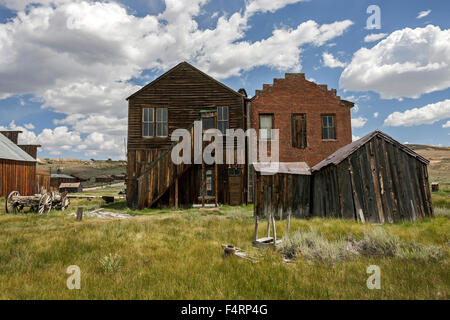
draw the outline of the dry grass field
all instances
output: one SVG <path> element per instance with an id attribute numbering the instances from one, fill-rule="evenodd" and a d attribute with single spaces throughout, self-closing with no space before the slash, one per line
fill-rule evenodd
<path id="1" fill-rule="evenodd" d="M 449 251 L 450 247 L 450 184 L 448 168 L 449 150 L 420 146 L 415 149 L 431 160 L 430 179 L 441 183 L 441 192 L 432 194 L 436 217 L 418 221 L 378 226 L 343 220 L 329 219 L 291 220 L 291 239 L 284 239 L 283 244 L 278 250 L 252 248 L 254 225 L 251 206 L 237 207 L 166 209 L 149 209 L 134 212 L 127 209 L 123 200 L 107 205 L 99 198 L 93 200 L 73 199 L 69 210 L 64 212 L 53 211 L 46 215 L 31 213 L 12 215 L 4 213 L 4 199 L 0 199 L 0 299 L 450 299 Z M 125 219 L 107 219 L 87 216 L 80 222 L 72 215 L 80 205 L 87 211 L 99 208 L 109 211 L 128 213 L 133 217 Z M 71 265 L 78 265 L 81 271 L 81 290 L 68 290 L 66 269 Z M 369 265 L 379 265 L 381 273 L 381 290 L 369 290 L 366 285 Z M 221 244 L 232 244 L 244 250 L 254 261 L 224 256 Z M 350 238 L 364 246 L 360 254 L 349 254 L 345 248 Z M 90 195 L 116 195 L 121 187 L 88 191 Z M 277 234 L 283 237 L 286 223 L 277 221 Z M 265 225 L 261 222 L 259 233 L 264 235 Z"/>

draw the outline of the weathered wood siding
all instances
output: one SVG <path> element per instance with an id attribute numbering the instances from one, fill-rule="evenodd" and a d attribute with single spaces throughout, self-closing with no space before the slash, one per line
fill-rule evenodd
<path id="1" fill-rule="evenodd" d="M 11 191 L 19 191 L 21 195 L 31 195 L 35 193 L 36 189 L 36 163 L 32 162 L 25 162 L 8 160 L 0 159 L 0 197 L 4 197 L 8 196 Z"/>
<path id="2" fill-rule="evenodd" d="M 39 193 L 44 190 L 49 191 L 51 191 L 50 180 L 50 173 L 46 171 L 41 169 L 37 169 L 36 172 L 36 183 L 37 187 L 36 189 L 36 193 Z"/>
<path id="3" fill-rule="evenodd" d="M 330 165 L 313 174 L 312 216 L 355 219 L 361 220 L 359 212 L 362 211 L 365 221 L 374 223 L 395 222 L 403 220 L 415 220 L 420 218 L 433 216 L 433 212 L 428 180 L 427 165 L 393 145 L 378 137 L 374 137 L 346 159 L 337 165 Z"/>
<path id="4" fill-rule="evenodd" d="M 263 175 L 259 172 L 255 172 L 255 186 L 253 198 L 254 200 L 254 215 L 261 217 L 267 217 L 269 212 L 273 212 L 277 219 L 283 219 L 287 217 L 289 213 L 294 217 L 301 218 L 305 218 L 309 216 L 310 208 L 310 189 L 311 175 L 300 175 L 279 173 L 272 175 Z"/>

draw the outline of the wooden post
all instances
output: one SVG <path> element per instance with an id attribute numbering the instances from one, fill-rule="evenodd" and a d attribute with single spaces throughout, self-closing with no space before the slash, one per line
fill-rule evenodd
<path id="1" fill-rule="evenodd" d="M 218 165 L 216 162 L 215 167 L 215 207 L 218 207 L 218 188 L 219 190 L 218 181 Z"/>
<path id="2" fill-rule="evenodd" d="M 177 177 L 175 181 L 175 208 L 179 209 L 179 178 Z"/>
<path id="3" fill-rule="evenodd" d="M 83 212 L 83 207 L 78 207 L 77 210 L 76 217 L 76 221 L 80 221 L 82 220 Z"/>
<path id="4" fill-rule="evenodd" d="M 276 245 L 277 235 L 276 236 L 276 231 L 275 218 L 273 214 L 271 216 L 272 222 L 273 236 L 273 240 L 274 246 Z"/>
<path id="5" fill-rule="evenodd" d="M 202 186 L 202 207 L 206 206 L 205 205 L 205 196 L 206 188 L 205 169 L 205 165 L 202 156 L 202 169 L 201 176 L 202 182 L 201 180 Z"/>
<path id="6" fill-rule="evenodd" d="M 257 241 L 258 237 L 258 217 L 259 216 L 255 215 L 255 230 L 254 237 L 254 241 Z"/>
<path id="7" fill-rule="evenodd" d="M 270 237 L 270 228 L 271 216 L 269 213 L 265 216 L 267 217 L 267 237 Z"/>
<path id="8" fill-rule="evenodd" d="M 288 239 L 289 235 L 290 229 L 290 224 L 291 212 L 289 211 L 287 218 L 286 236 Z"/>

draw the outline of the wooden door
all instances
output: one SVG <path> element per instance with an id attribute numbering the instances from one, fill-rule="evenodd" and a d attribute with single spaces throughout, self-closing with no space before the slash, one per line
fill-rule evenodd
<path id="1" fill-rule="evenodd" d="M 230 205 L 238 205 L 242 204 L 242 193 L 243 195 L 242 188 L 242 176 L 229 176 L 229 187 L 230 201 Z"/>

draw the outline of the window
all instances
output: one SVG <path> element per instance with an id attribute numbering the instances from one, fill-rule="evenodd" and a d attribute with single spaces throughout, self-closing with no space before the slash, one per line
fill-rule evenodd
<path id="1" fill-rule="evenodd" d="M 168 135 L 168 109 L 166 108 L 160 108 L 156 109 L 156 136 L 159 137 L 167 137 Z"/>
<path id="2" fill-rule="evenodd" d="M 273 119 L 273 114 L 260 114 L 259 118 L 260 118 L 259 130 L 260 134 L 260 138 L 263 140 L 270 140 L 272 139 Z"/>
<path id="3" fill-rule="evenodd" d="M 226 130 L 228 129 L 228 108 L 227 106 L 217 107 L 217 109 L 218 129 L 223 133 L 221 134 L 226 134 Z"/>
<path id="4" fill-rule="evenodd" d="M 143 111 L 143 118 L 142 133 L 143 137 L 153 137 L 154 135 L 154 109 L 152 108 L 144 108 Z"/>
<path id="5" fill-rule="evenodd" d="M 168 108 L 143 108 L 143 116 L 142 133 L 143 137 L 149 138 L 156 137 L 168 137 Z"/>
<path id="6" fill-rule="evenodd" d="M 202 127 L 203 131 L 205 131 L 210 129 L 214 129 L 215 127 L 215 118 L 213 117 L 203 117 L 202 120 Z"/>
<path id="7" fill-rule="evenodd" d="M 334 140 L 336 139 L 335 120 L 335 116 L 333 115 L 322 115 L 322 139 L 325 140 Z"/>
<path id="8" fill-rule="evenodd" d="M 292 136 L 292 146 L 298 148 L 306 148 L 307 146 L 306 120 L 306 114 L 292 114 L 291 122 Z"/>

